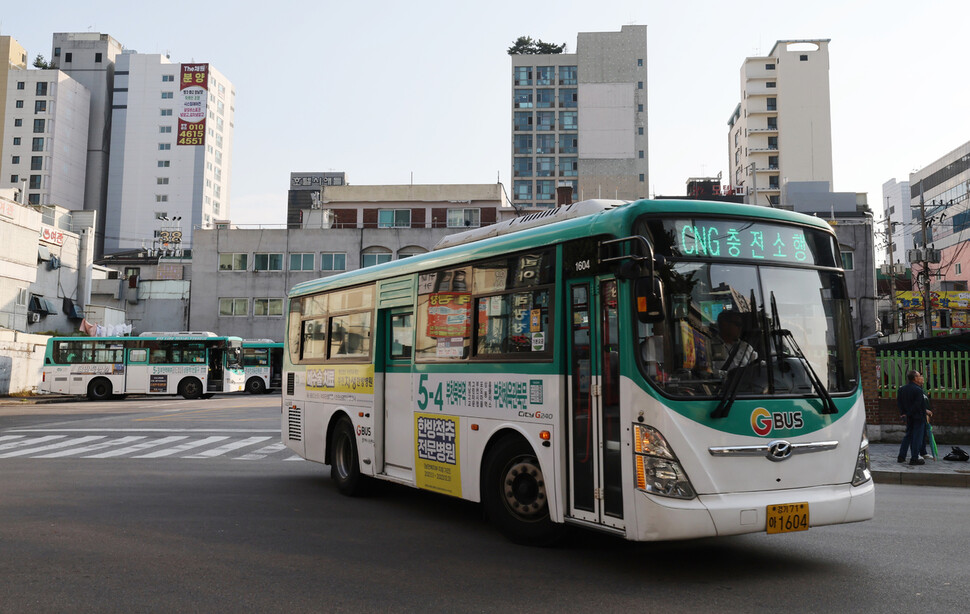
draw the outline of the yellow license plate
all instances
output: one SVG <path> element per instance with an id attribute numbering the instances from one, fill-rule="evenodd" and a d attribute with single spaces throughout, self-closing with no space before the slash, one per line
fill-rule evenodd
<path id="1" fill-rule="evenodd" d="M 770 534 L 809 530 L 809 503 L 803 502 L 786 504 L 768 505 L 766 509 L 766 532 Z"/>

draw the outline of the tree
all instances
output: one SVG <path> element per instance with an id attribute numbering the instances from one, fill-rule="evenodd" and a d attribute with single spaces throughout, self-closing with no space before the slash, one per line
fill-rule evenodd
<path id="1" fill-rule="evenodd" d="M 566 43 L 559 45 L 551 43 L 547 43 L 541 40 L 534 40 L 528 36 L 523 36 L 518 38 L 512 46 L 507 51 L 509 55 L 557 54 L 562 54 L 566 48 Z"/>
<path id="2" fill-rule="evenodd" d="M 42 54 L 38 54 L 33 63 L 33 67 L 41 69 L 49 69 L 55 67 L 53 63 L 48 63 Z"/>

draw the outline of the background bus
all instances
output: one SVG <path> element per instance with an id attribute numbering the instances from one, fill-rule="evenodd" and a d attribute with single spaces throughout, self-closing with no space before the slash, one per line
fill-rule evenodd
<path id="1" fill-rule="evenodd" d="M 281 388 L 282 372 L 283 343 L 265 339 L 260 340 L 244 340 L 242 348 L 242 360 L 245 372 L 245 390 L 252 394 L 260 394 Z"/>
<path id="2" fill-rule="evenodd" d="M 289 295 L 282 424 L 284 444 L 305 458 L 330 465 L 332 478 L 343 493 L 353 494 L 374 477 L 483 503 L 488 516 L 514 541 L 538 544 L 552 540 L 567 522 L 643 541 L 760 532 L 779 533 L 871 518 L 875 504 L 848 302 L 835 234 L 823 220 L 773 208 L 673 200 L 614 204 L 590 200 L 447 237 L 434 252 L 297 285 Z"/>
<path id="3" fill-rule="evenodd" d="M 234 392 L 243 390 L 244 376 L 241 360 L 242 339 L 235 337 L 220 337 L 208 332 L 144 333 L 137 337 L 53 337 L 47 342 L 40 392 L 85 395 L 92 400 L 101 400 L 123 394 L 178 394 L 188 399 L 209 398 L 216 392 Z"/>

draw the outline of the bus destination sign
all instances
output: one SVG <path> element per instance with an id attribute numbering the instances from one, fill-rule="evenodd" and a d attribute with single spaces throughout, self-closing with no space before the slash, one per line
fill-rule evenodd
<path id="1" fill-rule="evenodd" d="M 674 256 L 722 260 L 760 260 L 793 264 L 830 266 L 831 256 L 827 257 L 823 255 L 825 251 L 831 252 L 831 242 L 823 232 L 804 227 L 755 222 L 750 220 L 676 220 L 664 222 L 667 232 L 673 231 L 674 245 Z"/>

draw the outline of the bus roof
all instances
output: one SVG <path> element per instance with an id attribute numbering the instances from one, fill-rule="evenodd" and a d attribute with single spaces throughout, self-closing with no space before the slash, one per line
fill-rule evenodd
<path id="1" fill-rule="evenodd" d="M 625 204 L 616 204 L 620 201 L 605 201 L 607 205 L 585 207 L 584 210 L 593 210 L 590 214 L 559 221 L 556 216 L 546 216 L 550 223 L 529 225 L 521 230 L 442 248 L 435 251 L 297 284 L 290 291 L 290 297 L 306 295 L 327 289 L 353 285 L 445 267 L 459 265 L 471 260 L 500 256 L 507 253 L 545 246 L 580 238 L 601 235 L 613 236 L 630 228 L 634 220 L 642 214 L 660 213 L 686 217 L 705 216 L 727 216 L 764 219 L 810 226 L 825 230 L 834 235 L 830 225 L 820 218 L 786 210 L 753 205 L 695 200 L 641 200 Z M 571 205 L 579 210 L 583 202 Z"/>
<path id="2" fill-rule="evenodd" d="M 48 341 L 123 341 L 127 342 L 136 341 L 150 341 L 154 340 L 173 341 L 220 341 L 225 340 L 242 342 L 241 338 L 233 336 L 215 336 L 196 334 L 159 333 L 158 335 L 150 334 L 143 334 L 136 336 L 108 336 L 100 337 L 78 336 L 67 336 L 51 337 Z"/>

